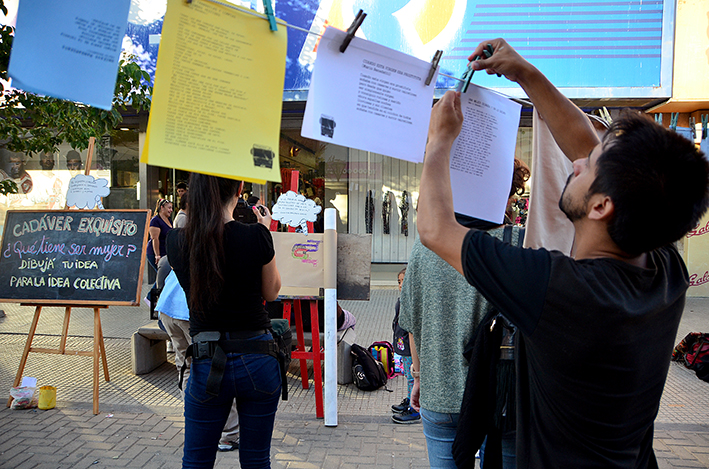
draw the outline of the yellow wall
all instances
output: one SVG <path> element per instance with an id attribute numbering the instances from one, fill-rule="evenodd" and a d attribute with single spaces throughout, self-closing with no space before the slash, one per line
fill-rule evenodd
<path id="1" fill-rule="evenodd" d="M 709 0 L 677 0 L 677 12 L 675 26 L 674 70 L 672 100 L 693 100 L 704 101 L 709 100 Z"/>
<path id="2" fill-rule="evenodd" d="M 691 297 L 709 297 L 709 214 L 706 214 L 697 227 L 686 236 L 685 241 L 685 257 L 690 277 L 690 285 L 687 295 Z"/>

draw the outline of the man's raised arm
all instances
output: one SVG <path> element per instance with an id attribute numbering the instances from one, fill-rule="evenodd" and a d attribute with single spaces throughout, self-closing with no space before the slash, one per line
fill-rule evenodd
<path id="1" fill-rule="evenodd" d="M 460 98 L 460 93 L 448 91 L 432 109 L 423 170 L 421 178 L 417 214 L 417 225 L 421 243 L 462 273 L 461 251 L 464 238 L 468 230 L 455 220 L 450 175 L 450 154 L 453 143 L 460 132 L 463 120 Z"/>
<path id="2" fill-rule="evenodd" d="M 475 56 L 484 56 L 483 49 L 487 44 L 491 44 L 494 52 L 490 58 L 478 60 L 472 63 L 475 70 L 486 70 L 488 74 L 498 73 L 519 84 L 526 93 L 546 123 L 560 148 L 571 161 L 587 157 L 590 152 L 599 142 L 598 136 L 589 120 L 583 112 L 557 89 L 538 69 L 524 59 L 503 39 L 496 39 L 481 42 L 468 59 L 472 60 Z"/>

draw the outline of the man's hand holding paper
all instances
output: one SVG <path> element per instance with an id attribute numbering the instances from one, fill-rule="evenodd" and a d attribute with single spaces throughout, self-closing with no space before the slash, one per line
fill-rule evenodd
<path id="1" fill-rule="evenodd" d="M 461 108 L 460 92 L 448 91 L 433 107 L 431 114 L 428 136 L 429 142 L 439 142 L 442 144 L 447 144 L 449 148 L 460 133 L 463 123 L 463 114 Z"/>

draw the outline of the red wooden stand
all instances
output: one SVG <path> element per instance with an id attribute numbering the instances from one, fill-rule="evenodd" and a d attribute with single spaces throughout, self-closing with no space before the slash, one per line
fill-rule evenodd
<path id="1" fill-rule="evenodd" d="M 298 345 L 291 355 L 292 359 L 300 359 L 301 378 L 303 389 L 308 389 L 309 385 L 307 365 L 307 360 L 313 360 L 314 376 L 314 386 L 316 405 L 316 418 L 324 418 L 323 395 L 323 385 L 321 364 L 324 359 L 324 353 L 320 344 L 320 335 L 318 319 L 318 315 L 317 300 L 295 299 L 283 299 L 283 308 L 284 318 L 288 320 L 290 325 L 291 311 L 293 307 Z M 312 342 L 312 346 L 311 351 L 307 351 L 305 346 L 301 307 L 303 302 L 310 304 L 310 310 Z"/>

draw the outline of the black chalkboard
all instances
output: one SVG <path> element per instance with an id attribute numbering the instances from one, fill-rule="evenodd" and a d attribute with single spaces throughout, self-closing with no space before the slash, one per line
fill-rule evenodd
<path id="1" fill-rule="evenodd" d="M 47 304 L 138 305 L 140 298 L 150 212 L 146 210 L 71 210 L 43 211 L 39 210 L 17 211 L 7 211 L 0 257 L 0 302 L 17 302 Z"/>

